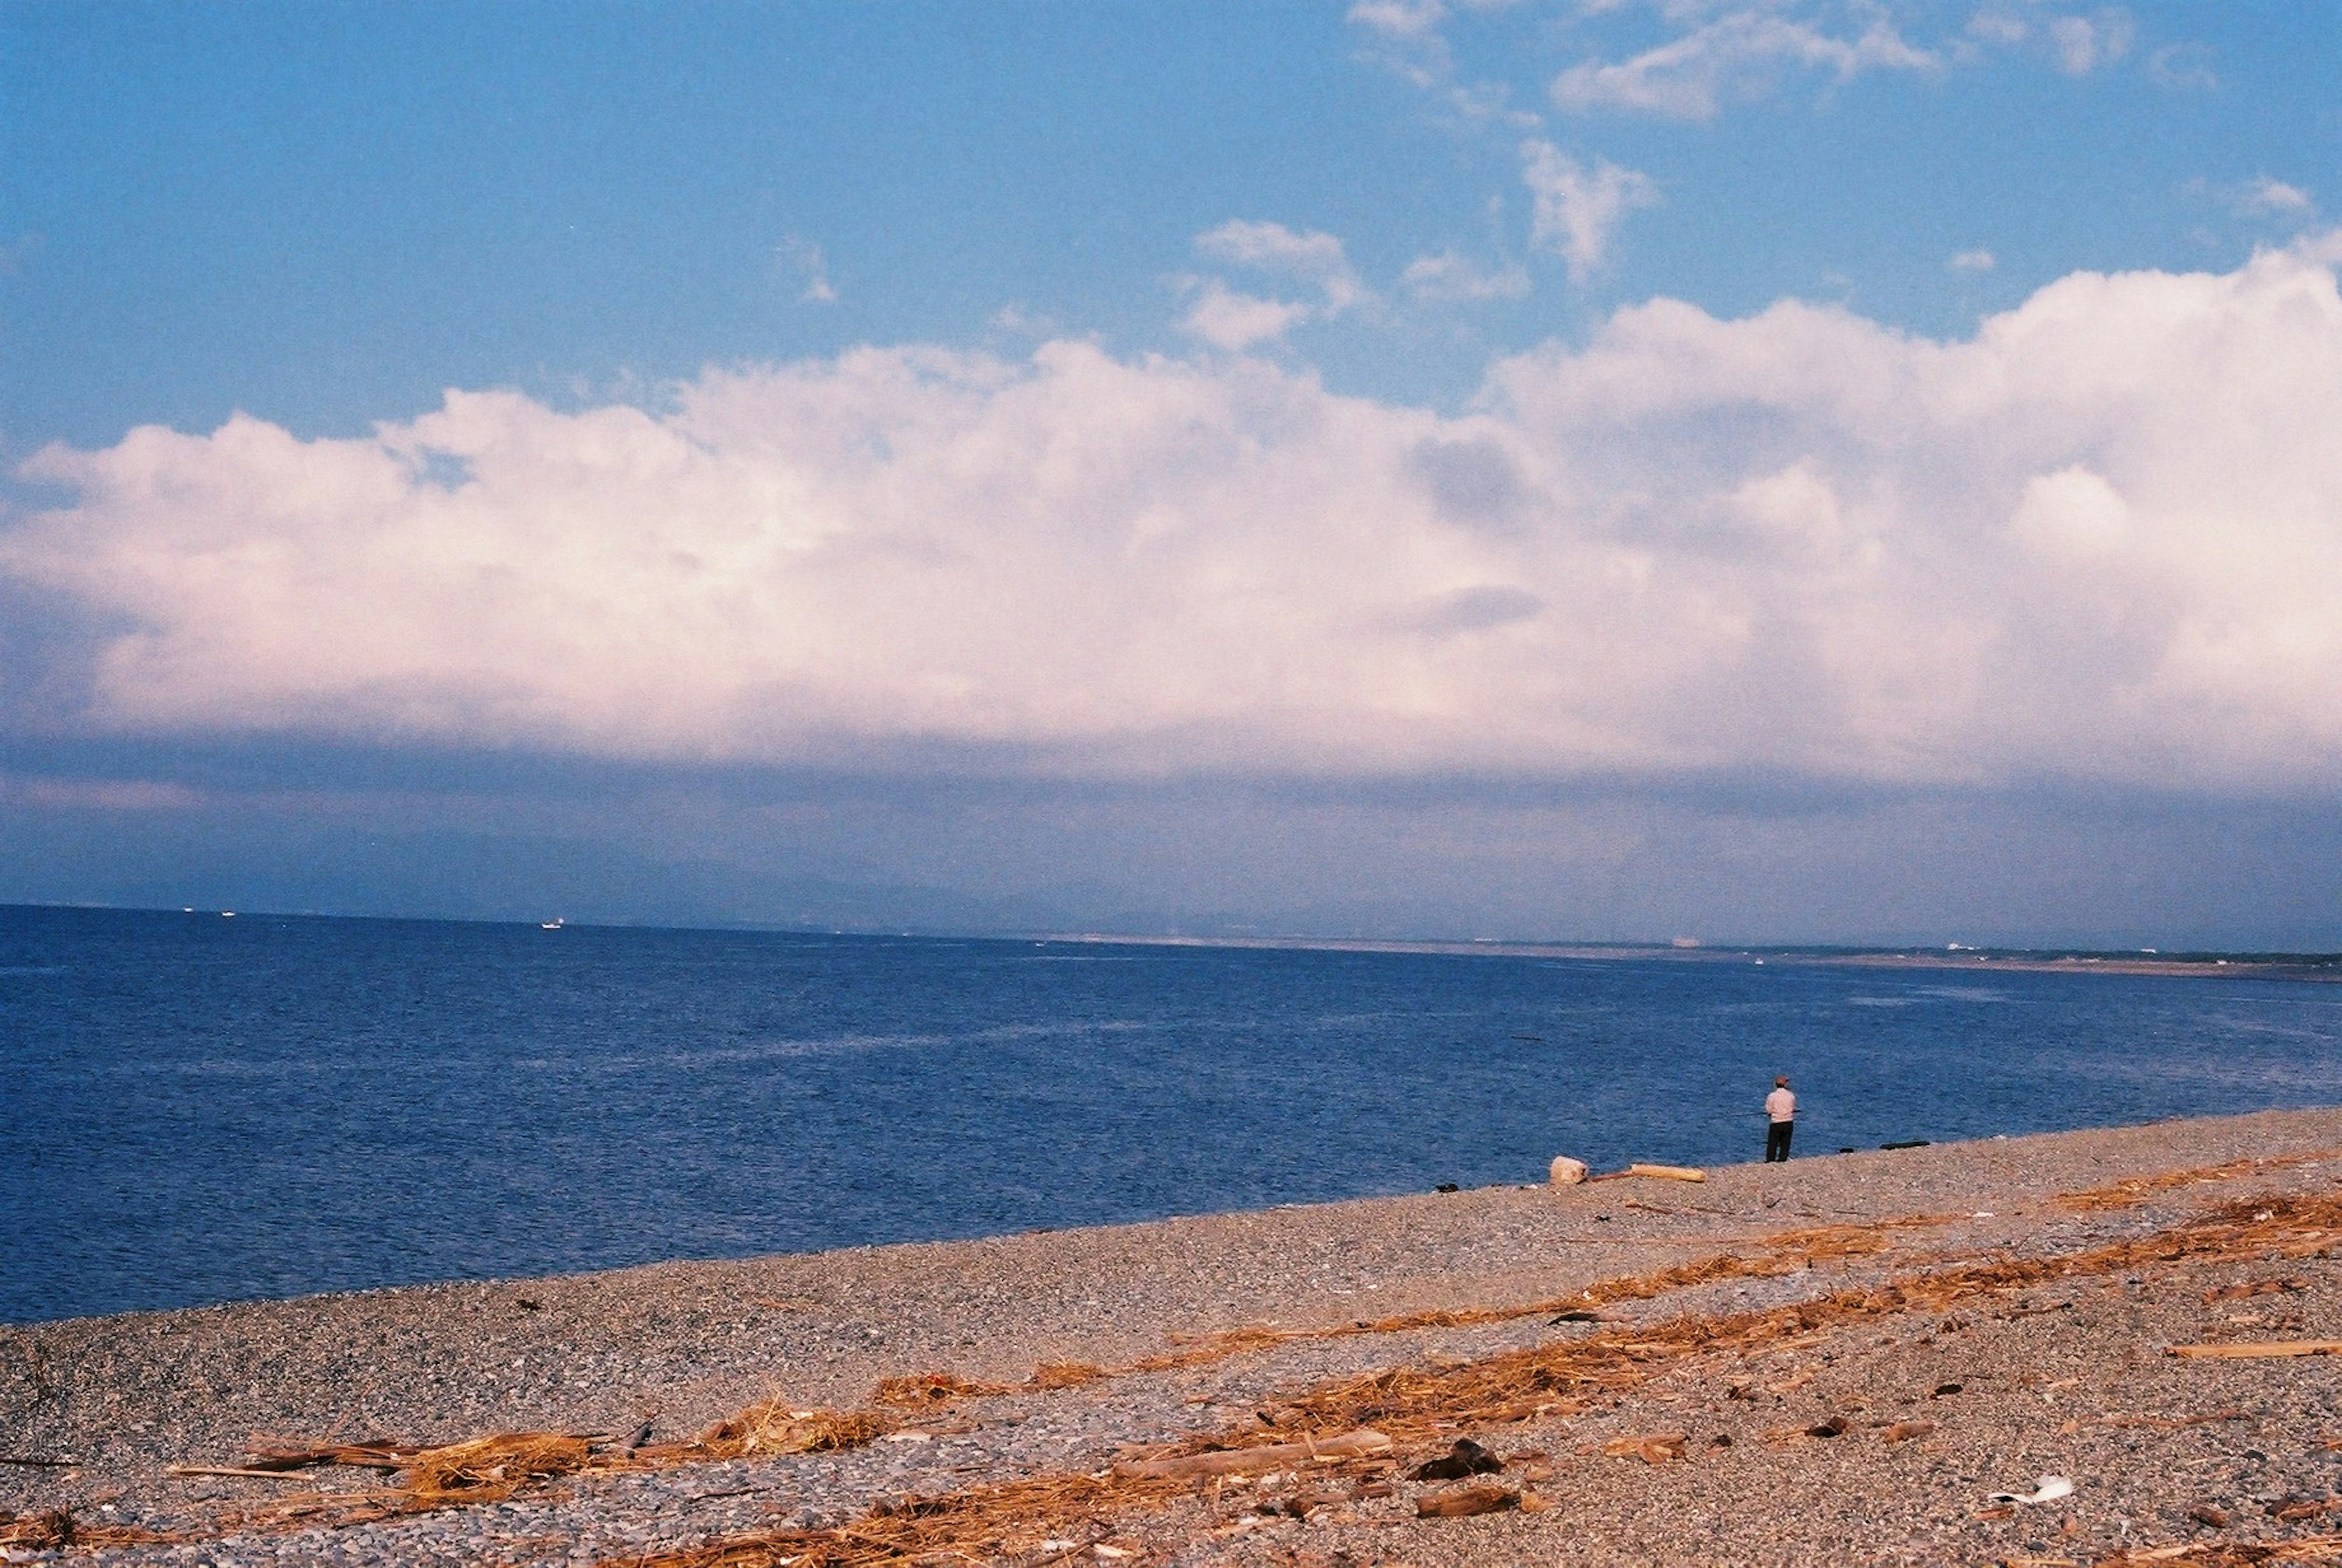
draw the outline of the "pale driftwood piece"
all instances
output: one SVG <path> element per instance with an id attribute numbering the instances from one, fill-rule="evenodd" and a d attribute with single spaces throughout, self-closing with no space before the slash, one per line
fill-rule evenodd
<path id="1" fill-rule="evenodd" d="M 165 1467 L 165 1474 L 175 1477 L 234 1477 L 298 1483 L 315 1487 L 318 1484 L 316 1478 L 297 1471 L 260 1469 L 245 1467 L 171 1464 Z"/>
<path id="2" fill-rule="evenodd" d="M 343 1444 L 322 1443 L 275 1448 L 256 1448 L 246 1454 L 245 1467 L 256 1472 L 291 1473 L 314 1465 L 335 1464 L 389 1471 L 407 1468 L 424 1449 L 387 1443 L 359 1443 Z"/>
<path id="3" fill-rule="evenodd" d="M 1391 1439 L 1378 1432 L 1364 1428 L 1321 1440 L 1216 1451 L 1155 1460 L 1120 1462 L 1112 1468 L 1116 1475 L 1131 1479 L 1179 1479 L 1266 1471 L 1315 1460 L 1364 1457 L 1388 1452 L 1394 1445 Z"/>
<path id="4" fill-rule="evenodd" d="M 1705 1171 L 1698 1168 L 1637 1162 L 1630 1164 L 1625 1172 L 1625 1175 L 1665 1179 L 1694 1183 L 1703 1183 L 1707 1179 Z"/>
<path id="5" fill-rule="evenodd" d="M 2271 1342 L 2239 1342 L 2168 1346 L 2167 1353 L 2174 1356 L 2191 1359 L 2243 1359 L 2309 1356 L 2342 1353 L 2342 1340 L 2300 1340 Z"/>

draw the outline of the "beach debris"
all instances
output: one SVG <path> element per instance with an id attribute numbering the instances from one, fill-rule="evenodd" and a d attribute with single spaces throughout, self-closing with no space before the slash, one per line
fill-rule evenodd
<path id="1" fill-rule="evenodd" d="M 1348 1493 L 1319 1490 L 1305 1490 L 1296 1493 L 1284 1502 L 1283 1510 L 1292 1517 L 1306 1520 L 1313 1513 L 1325 1508 L 1341 1505 L 1350 1500 Z"/>
<path id="2" fill-rule="evenodd" d="M 1360 1428 L 1328 1438 L 1208 1451 L 1153 1460 L 1126 1460 L 1114 1465 L 1112 1474 L 1128 1479 L 1178 1479 L 1263 1473 L 1312 1461 L 1360 1458 L 1386 1453 L 1395 1445 L 1389 1437 L 1371 1428 Z"/>
<path id="3" fill-rule="evenodd" d="M 63 1547 L 72 1543 L 74 1536 L 74 1521 L 68 1510 L 60 1509 L 27 1515 L 0 1515 L 0 1545 L 39 1551 Z"/>
<path id="4" fill-rule="evenodd" d="M 2167 1353 L 2186 1359 L 2238 1359 L 2279 1358 L 2326 1355 L 2342 1353 L 2342 1340 L 2297 1340 L 2265 1342 L 2234 1342 L 2168 1345 Z"/>
<path id="5" fill-rule="evenodd" d="M 1964 1383 L 1955 1381 L 1947 1381 L 1938 1383 L 1931 1392 L 1929 1398 L 1942 1398 L 1958 1394 L 1963 1392 Z"/>
<path id="6" fill-rule="evenodd" d="M 875 1386 L 871 1397 L 876 1404 L 912 1408 L 951 1403 L 962 1398 L 996 1395 L 1015 1392 L 1012 1384 L 971 1382 L 941 1371 L 884 1378 Z"/>
<path id="7" fill-rule="evenodd" d="M 2287 1277 L 2252 1281 L 2217 1288 L 2205 1292 L 2201 1299 L 2207 1303 L 2247 1299 L 2266 1294 L 2282 1293 L 2299 1293 L 2307 1289 L 2307 1282 L 2297 1278 Z"/>
<path id="8" fill-rule="evenodd" d="M 1474 1475 L 1501 1472 L 1505 1467 L 1504 1461 L 1475 1441 L 1467 1437 L 1456 1439 L 1448 1453 L 1418 1465 L 1410 1473 L 1411 1479 L 1421 1481 L 1461 1480 Z"/>
<path id="9" fill-rule="evenodd" d="M 1549 1183 L 1555 1186 L 1569 1186 L 1583 1183 L 1591 1171 L 1586 1163 L 1566 1155 L 1558 1155 L 1552 1161 L 1549 1169 Z"/>
<path id="10" fill-rule="evenodd" d="M 1549 1320 L 1549 1326 L 1566 1323 L 1606 1323 L 1624 1321 L 1616 1315 L 1583 1308 L 1571 1308 L 1556 1314 Z"/>
<path id="11" fill-rule="evenodd" d="M 243 1460 L 243 1467 L 260 1472 L 289 1472 L 322 1464 L 343 1465 L 387 1471 L 405 1470 L 425 1449 L 421 1445 L 403 1444 L 378 1439 L 350 1443 L 314 1442 L 294 1439 L 275 1439 L 275 1446 L 262 1447 L 257 1438 Z"/>
<path id="12" fill-rule="evenodd" d="M 2291 1523 L 2332 1512 L 2337 1506 L 2337 1499 L 2329 1495 L 2295 1493 L 2273 1501 L 2267 1505 L 2265 1512 L 2270 1517 L 2282 1523 Z"/>
<path id="13" fill-rule="evenodd" d="M 1841 1413 L 1832 1415 L 1822 1421 L 1805 1428 L 1805 1436 L 1819 1439 L 1833 1439 L 1843 1434 L 1851 1429 L 1852 1423 L 1850 1417 Z"/>
<path id="14" fill-rule="evenodd" d="M 2230 1523 L 2230 1516 L 2227 1512 L 2214 1504 L 2200 1503 L 2188 1508 L 2187 1514 L 2188 1519 L 2210 1528 L 2218 1529 L 2226 1528 Z"/>
<path id="15" fill-rule="evenodd" d="M 592 1447 L 586 1437 L 545 1432 L 497 1434 L 424 1450 L 406 1469 L 405 1487 L 417 1502 L 426 1503 L 440 1496 L 485 1500 L 488 1494 L 508 1496 L 530 1481 L 573 1473 L 585 1468 Z"/>
<path id="16" fill-rule="evenodd" d="M 1627 1176 L 1671 1180 L 1690 1183 L 1705 1183 L 1707 1174 L 1702 1168 L 1636 1162 L 1629 1164 L 1623 1174 Z"/>
<path id="17" fill-rule="evenodd" d="M 196 1478 L 210 1477 L 258 1479 L 315 1485 L 316 1479 L 300 1471 L 277 1470 L 244 1467 L 174 1463 L 164 1466 L 165 1475 L 180 1478 Z"/>
<path id="18" fill-rule="evenodd" d="M 1522 1494 L 1515 1490 L 1496 1485 L 1483 1485 L 1426 1496 L 1417 1500 L 1417 1518 L 1459 1518 L 1518 1509 L 1522 1503 Z"/>
<path id="19" fill-rule="evenodd" d="M 2191 1185 L 2230 1180 L 2242 1176 L 2325 1161 L 2342 1154 L 2342 1150 L 2328 1149 L 2297 1154 L 2241 1159 L 2218 1165 L 2172 1172 L 2119 1181 L 2102 1187 L 2065 1194 L 2055 1200 L 2061 1207 L 2080 1212 L 2107 1211 L 2137 1206 L 2157 1193 Z"/>
<path id="20" fill-rule="evenodd" d="M 1601 1452 L 1605 1457 L 1638 1458 L 1650 1464 L 1657 1464 L 1684 1458 L 1687 1439 L 1687 1433 L 1673 1432 L 1641 1434 L 1624 1434 L 1614 1436 L 1604 1443 Z"/>
<path id="21" fill-rule="evenodd" d="M 1886 1427 L 1882 1434 L 1885 1443 L 1893 1445 L 1924 1437 L 1937 1430 L 1937 1423 L 1926 1420 L 1898 1421 Z"/>
<path id="22" fill-rule="evenodd" d="M 1987 1500 L 1995 1504 L 2034 1505 L 2057 1501 L 2073 1494 L 2076 1489 L 2074 1482 L 2068 1477 L 2054 1474 L 2045 1474 L 2037 1478 L 2036 1489 L 2031 1493 L 1994 1493 Z"/>
<path id="23" fill-rule="evenodd" d="M 1437 1183 L 1434 1189 L 1435 1193 L 1446 1194 L 1457 1193 L 1460 1189 L 1458 1183 L 1448 1182 Z"/>

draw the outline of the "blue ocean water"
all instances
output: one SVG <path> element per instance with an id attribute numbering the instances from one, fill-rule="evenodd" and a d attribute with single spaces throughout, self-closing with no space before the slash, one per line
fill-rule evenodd
<path id="1" fill-rule="evenodd" d="M 2337 1101 L 2342 985 L 2109 975 L 1186 947 L 528 926 L 0 908 L 0 1322 L 442 1279 L 523 1275 L 639 1263 L 974 1234 L 1540 1178 L 1552 1154 L 1716 1164 L 1761 1153 L 1760 1101 L 1775 1072 L 1793 1074 L 1801 1098 L 1798 1154 Z"/>

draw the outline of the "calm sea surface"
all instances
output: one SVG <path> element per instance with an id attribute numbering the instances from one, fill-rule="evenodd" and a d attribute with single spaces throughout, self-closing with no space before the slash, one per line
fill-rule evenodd
<path id="1" fill-rule="evenodd" d="M 1713 1164 L 1761 1153 L 1760 1100 L 1776 1071 L 1792 1074 L 1801 1098 L 1798 1153 L 2342 1101 L 2342 985 L 2170 978 L 1243 950 L 0 909 L 0 1322 L 461 1277 L 503 1276 L 1009 1231 L 1540 1178 L 1552 1154 Z"/>

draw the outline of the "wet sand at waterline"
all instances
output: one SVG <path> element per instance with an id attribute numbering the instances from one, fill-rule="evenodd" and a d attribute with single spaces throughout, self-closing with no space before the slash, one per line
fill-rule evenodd
<path id="1" fill-rule="evenodd" d="M 1466 1191 L 998 1238 L 327 1296 L 0 1328 L 0 1537 L 13 1555 L 126 1563 L 1052 1562 L 1418 1563 L 2342 1561 L 2342 1359 L 2292 1352 L 2341 1333 L 2342 1112 L 2308 1110 L 1716 1168 L 1702 1183 L 1646 1179 Z M 258 1476 L 173 1472 L 255 1469 L 327 1441 L 375 1467 L 322 1463 Z M 1416 1480 L 1465 1438 L 1503 1468 Z M 540 1435 L 449 1454 L 417 1452 L 505 1433 Z"/>

